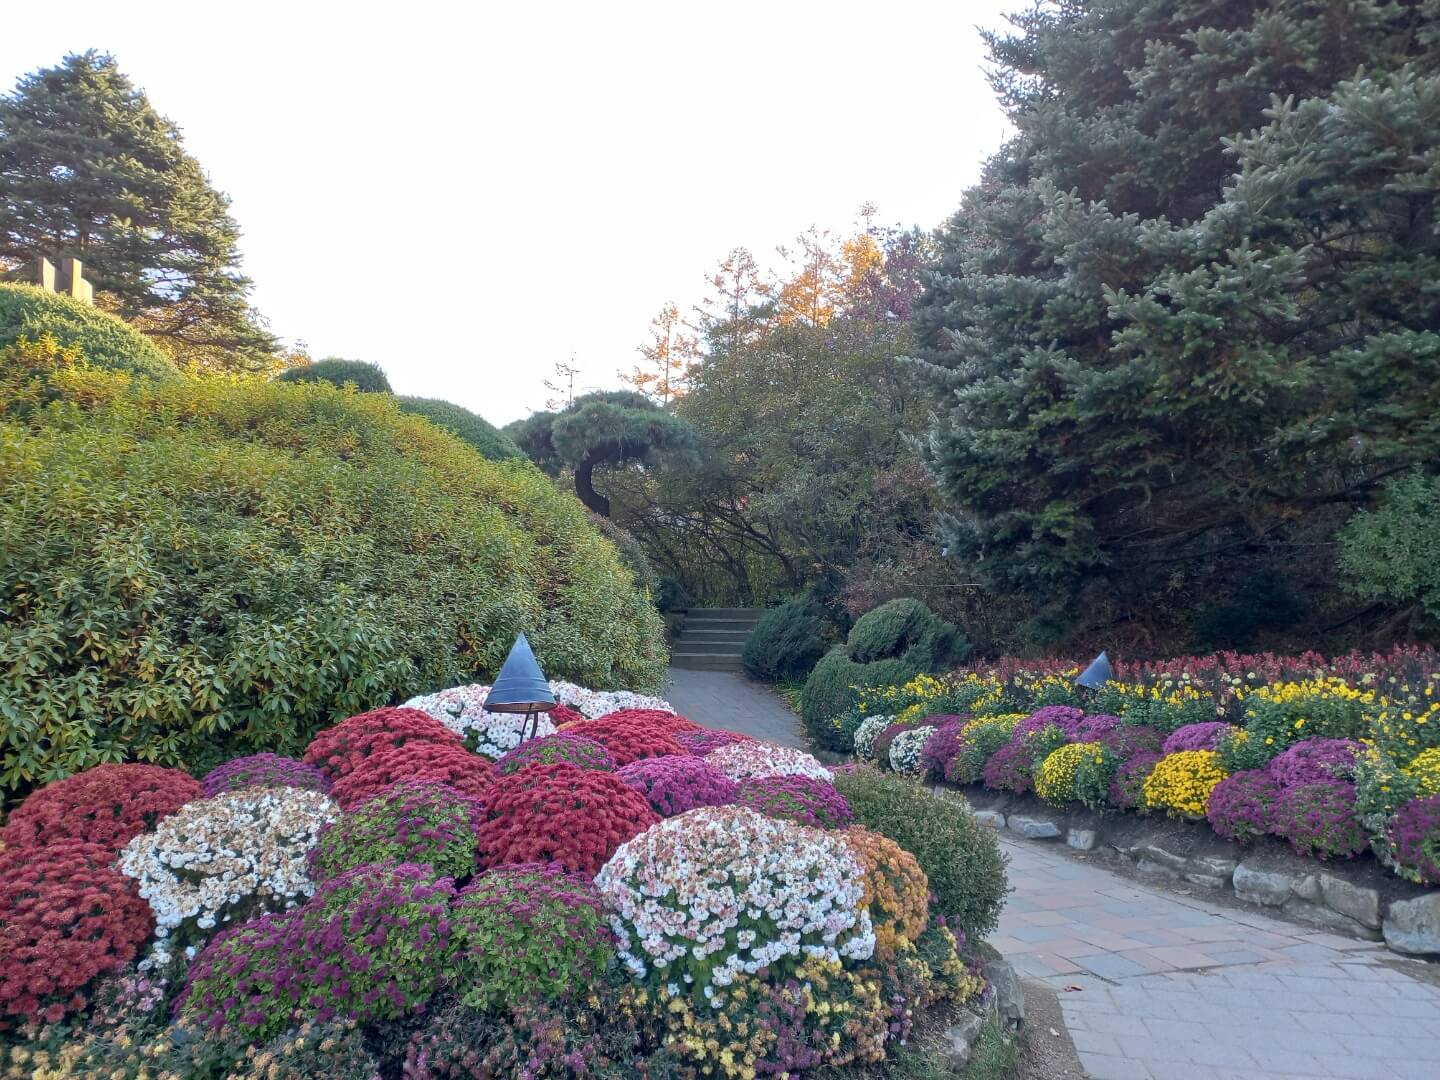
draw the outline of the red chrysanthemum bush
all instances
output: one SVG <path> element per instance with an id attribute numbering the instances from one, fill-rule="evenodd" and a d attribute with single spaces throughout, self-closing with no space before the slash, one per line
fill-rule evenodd
<path id="1" fill-rule="evenodd" d="M 486 758 L 470 752 L 457 742 L 442 743 L 419 740 L 402 746 L 381 750 L 367 757 L 333 785 L 330 794 L 343 810 L 350 810 L 383 792 L 393 784 L 402 781 L 430 781 L 447 785 L 463 795 L 479 798 L 486 794 L 494 779 L 494 767 Z"/>
<path id="2" fill-rule="evenodd" d="M 586 719 L 582 713 L 575 709 L 565 705 L 558 704 L 547 713 L 551 722 L 557 730 L 565 727 L 570 724 L 582 722 Z"/>
<path id="3" fill-rule="evenodd" d="M 702 726 L 686 717 L 675 713 L 657 709 L 637 709 L 619 710 L 601 715 L 597 720 L 617 720 L 646 722 L 663 729 L 673 734 L 700 731 L 704 730 Z"/>
<path id="4" fill-rule="evenodd" d="M 568 870 L 594 876 L 621 844 L 661 820 L 644 797 L 612 773 L 580 769 L 564 763 L 531 766 L 511 775 L 498 778 L 486 794 L 484 819 L 478 830 L 477 859 L 483 868 L 530 862 L 558 862 Z"/>
<path id="5" fill-rule="evenodd" d="M 6 847 L 29 847 L 61 840 L 76 840 L 100 845 L 115 853 L 133 837 L 154 828 L 156 823 L 189 802 L 203 798 L 203 790 L 198 780 L 177 769 L 144 764 L 102 765 L 49 784 L 30 794 L 13 812 L 2 834 Z"/>
<path id="6" fill-rule="evenodd" d="M 12 1025 L 16 1018 L 58 1022 L 66 1013 L 86 1007 L 86 988 L 93 979 L 129 963 L 155 926 L 150 908 L 138 894 L 134 883 L 109 867 L 115 856 L 109 847 L 72 840 L 59 840 L 38 848 L 10 848 L 0 854 L 0 1030 Z"/>
<path id="7" fill-rule="evenodd" d="M 400 707 L 377 709 L 351 717 L 317 734 L 305 752 L 303 761 L 321 769 L 333 780 L 345 777 L 370 756 L 384 750 L 402 747 L 413 742 L 463 746 L 460 737 L 439 721 L 416 709 Z"/>
<path id="8" fill-rule="evenodd" d="M 641 759 L 686 753 L 672 730 L 661 723 L 635 714 L 649 711 L 637 710 L 627 710 L 566 726 L 566 734 L 579 735 L 601 743 L 608 749 L 618 768 Z"/>

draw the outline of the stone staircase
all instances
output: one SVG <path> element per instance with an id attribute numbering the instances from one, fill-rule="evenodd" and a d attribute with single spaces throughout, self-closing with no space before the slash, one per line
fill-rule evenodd
<path id="1" fill-rule="evenodd" d="M 671 663 L 674 667 L 697 670 L 743 671 L 742 654 L 745 643 L 756 624 L 765 613 L 764 609 L 715 608 L 711 609 L 692 608 L 687 611 L 679 633 L 672 646 Z"/>

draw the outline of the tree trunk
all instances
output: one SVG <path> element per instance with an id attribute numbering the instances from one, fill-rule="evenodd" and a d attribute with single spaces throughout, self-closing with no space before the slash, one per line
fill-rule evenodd
<path id="1" fill-rule="evenodd" d="M 577 495 L 584 505 L 592 511 L 608 519 L 611 511 L 609 498 L 596 491 L 593 485 L 593 474 L 597 461 L 587 455 L 576 465 L 574 482 Z"/>

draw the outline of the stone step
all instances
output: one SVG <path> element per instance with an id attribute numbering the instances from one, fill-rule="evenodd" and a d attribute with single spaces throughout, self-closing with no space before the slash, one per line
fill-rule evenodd
<path id="1" fill-rule="evenodd" d="M 673 648 L 677 652 L 717 655 L 725 655 L 739 657 L 743 651 L 743 642 L 699 640 L 683 635 L 675 641 Z"/>
<path id="2" fill-rule="evenodd" d="M 696 629 L 688 626 L 682 629 L 680 636 L 681 640 L 693 639 L 699 641 L 726 642 L 733 642 L 743 646 L 744 642 L 748 640 L 751 631 L 739 629 Z"/>
<path id="3" fill-rule="evenodd" d="M 693 630 L 716 631 L 721 630 L 749 634 L 755 627 L 756 623 L 738 619 L 714 619 L 696 620 L 687 616 L 682 627 L 682 632 L 688 632 Z"/>
<path id="4" fill-rule="evenodd" d="M 743 671 L 743 664 L 738 656 L 672 651 L 670 662 L 673 667 L 694 670 Z"/>
<path id="5" fill-rule="evenodd" d="M 766 613 L 766 609 L 752 608 L 694 608 L 686 610 L 686 619 L 698 621 L 723 620 L 741 620 L 751 624 L 757 622 Z"/>

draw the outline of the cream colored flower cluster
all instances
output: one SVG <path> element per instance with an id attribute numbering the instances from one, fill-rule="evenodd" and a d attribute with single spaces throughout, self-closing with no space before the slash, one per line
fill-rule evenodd
<path id="1" fill-rule="evenodd" d="M 491 688 L 481 684 L 470 684 L 415 697 L 405 702 L 403 706 L 424 712 L 464 738 L 472 750 L 494 760 L 518 746 L 524 737 L 531 719 L 524 714 L 492 712 L 483 707 Z M 534 737 L 555 734 L 557 729 L 545 713 L 534 718 Z"/>
<path id="2" fill-rule="evenodd" d="M 590 720 L 613 712 L 632 709 L 655 710 L 673 713 L 676 711 L 669 702 L 657 697 L 625 691 L 608 691 L 592 690 L 566 681 L 552 680 L 548 685 L 557 702 L 576 710 Z"/>
<path id="3" fill-rule="evenodd" d="M 705 755 L 704 760 L 721 771 L 733 781 L 791 775 L 804 776 L 829 782 L 834 776 L 812 755 L 800 750 L 757 741 L 730 744 L 716 749 Z"/>
<path id="4" fill-rule="evenodd" d="M 174 945 L 190 945 L 211 931 L 232 921 L 246 921 L 266 911 L 281 911 L 300 904 L 315 891 L 306 859 L 322 828 L 338 819 L 338 806 L 323 793 L 291 787 L 246 788 L 189 803 L 161 821 L 154 831 L 134 837 L 121 852 L 119 870 L 137 881 L 140 895 L 150 904 L 156 918 L 156 945 L 147 965 L 167 963 Z"/>
<path id="5" fill-rule="evenodd" d="M 660 822 L 620 846 L 594 880 L 610 911 L 622 961 L 637 978 L 650 978 L 679 995 L 698 983 L 707 999 L 713 999 L 713 989 L 791 958 L 866 959 L 874 953 L 875 935 L 868 910 L 862 906 L 865 870 L 842 835 L 775 820 L 744 807 L 702 807 Z"/>
<path id="6" fill-rule="evenodd" d="M 856 757 L 863 762 L 871 760 L 875 741 L 896 719 L 891 715 L 876 715 L 864 719 L 856 730 L 853 739 L 853 744 Z"/>
<path id="7" fill-rule="evenodd" d="M 919 726 L 897 734 L 892 741 L 889 751 L 889 758 L 892 769 L 899 774 L 918 775 L 920 771 L 920 757 L 926 741 L 936 730 L 934 726 Z"/>

